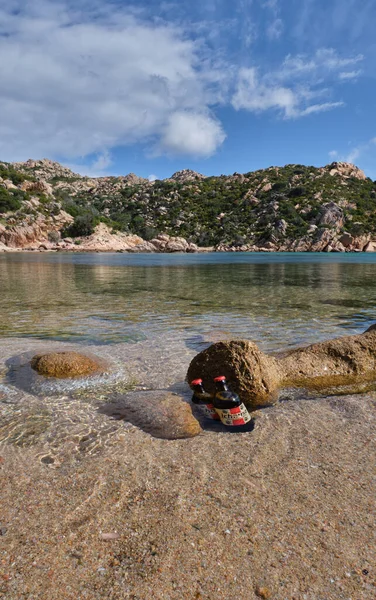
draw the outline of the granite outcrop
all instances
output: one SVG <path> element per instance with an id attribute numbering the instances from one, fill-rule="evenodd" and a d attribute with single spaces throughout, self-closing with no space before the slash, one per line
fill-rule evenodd
<path id="1" fill-rule="evenodd" d="M 85 177 L 54 161 L 44 159 L 13 163 L 0 163 L 0 250 L 80 251 L 159 252 L 205 252 L 209 250 L 220 252 L 376 252 L 376 185 L 355 165 L 338 161 L 319 168 L 298 165 L 286 165 L 243 174 L 209 177 L 188 169 L 177 172 L 165 180 L 150 180 L 131 173 L 125 176 Z"/>
<path id="2" fill-rule="evenodd" d="M 277 356 L 266 355 L 253 342 L 245 340 L 237 340 L 218 342 L 196 355 L 189 365 L 187 376 L 188 383 L 199 376 L 203 381 L 203 385 L 208 392 L 214 393 L 214 377 L 224 374 L 234 390 L 252 410 L 277 402 L 279 389 L 293 387 L 320 390 L 361 384 L 376 380 L 376 324 L 361 334 L 342 337 L 318 343 Z"/>

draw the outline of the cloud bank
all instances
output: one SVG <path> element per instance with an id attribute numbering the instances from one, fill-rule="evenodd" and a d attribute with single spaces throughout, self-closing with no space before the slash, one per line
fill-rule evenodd
<path id="1" fill-rule="evenodd" d="M 198 57 L 199 45 L 186 37 L 178 27 L 141 21 L 130 14 L 101 11 L 81 14 L 62 4 L 38 2 L 20 11 L 0 8 L 0 75 L 2 92 L 0 96 L 0 154 L 11 159 L 22 159 L 28 156 L 63 156 L 69 159 L 99 152 L 102 157 L 99 169 L 107 162 L 101 153 L 117 145 L 145 142 L 151 148 L 169 153 L 207 156 L 214 152 L 225 137 L 221 126 L 211 113 L 209 99 L 213 102 L 213 65 L 209 62 L 202 69 Z"/>
<path id="2" fill-rule="evenodd" d="M 276 70 L 263 73 L 257 67 L 241 68 L 238 75 L 237 87 L 232 99 L 232 104 L 236 110 L 244 109 L 256 113 L 272 109 L 276 110 L 286 119 L 298 118 L 338 108 L 344 105 L 344 101 L 330 101 L 331 91 L 324 83 L 332 85 L 336 81 L 349 81 L 360 75 L 360 70 L 346 73 L 342 70 L 357 64 L 365 58 L 361 55 L 353 57 L 340 57 L 335 50 L 330 48 L 318 49 L 313 56 L 300 55 L 294 56 L 288 55 Z M 313 101 L 319 98 L 325 98 L 323 102 Z"/>
<path id="3" fill-rule="evenodd" d="M 46 156 L 77 164 L 92 156 L 91 172 L 105 172 L 111 164 L 111 150 L 119 146 L 141 144 L 148 156 L 165 155 L 188 155 L 204 159 L 214 154 L 225 140 L 226 134 L 215 113 L 219 105 L 255 113 L 271 111 L 287 119 L 304 117 L 341 107 L 343 100 L 331 97 L 334 83 L 350 83 L 360 75 L 359 65 L 364 56 L 342 57 L 332 49 L 319 49 L 313 56 L 287 55 L 277 67 L 259 64 L 250 47 L 247 65 L 235 65 L 227 58 L 211 48 L 209 37 L 205 40 L 192 34 L 192 27 L 148 16 L 145 9 L 91 0 L 63 1 L 36 0 L 32 3 L 11 0 L 0 9 L 0 156 L 13 161 Z M 277 0 L 266 0 L 264 6 L 271 14 L 269 37 L 275 40 L 283 33 Z M 247 1 L 248 11 L 253 6 Z"/>

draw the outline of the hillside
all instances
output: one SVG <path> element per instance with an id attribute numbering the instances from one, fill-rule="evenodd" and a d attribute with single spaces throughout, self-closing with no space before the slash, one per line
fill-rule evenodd
<path id="1" fill-rule="evenodd" d="M 207 177 L 189 170 L 180 171 L 168 179 L 151 182 L 132 174 L 119 177 L 87 178 L 74 173 L 58 163 L 46 159 L 21 163 L 0 163 L 0 245 L 8 247 L 58 249 L 98 249 L 136 251 L 194 251 L 209 247 L 218 250 L 319 251 L 376 250 L 376 184 L 355 166 L 347 163 L 334 163 L 322 168 L 299 165 L 270 168 L 248 173 Z"/>

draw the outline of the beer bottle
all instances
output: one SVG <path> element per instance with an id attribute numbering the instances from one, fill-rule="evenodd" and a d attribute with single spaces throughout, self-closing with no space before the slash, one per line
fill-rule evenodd
<path id="1" fill-rule="evenodd" d="M 211 419 L 219 420 L 220 418 L 215 409 L 213 405 L 213 397 L 210 393 L 206 392 L 204 388 L 202 383 L 202 379 L 196 379 L 191 381 L 191 386 L 194 392 L 192 398 L 192 403 L 199 405 L 200 409 L 204 416 Z"/>
<path id="2" fill-rule="evenodd" d="M 214 379 L 216 389 L 213 404 L 223 424 L 227 426 L 241 428 L 246 431 L 253 428 L 253 421 L 251 424 L 251 417 L 246 407 L 237 394 L 229 389 L 225 376 L 219 376 Z"/>

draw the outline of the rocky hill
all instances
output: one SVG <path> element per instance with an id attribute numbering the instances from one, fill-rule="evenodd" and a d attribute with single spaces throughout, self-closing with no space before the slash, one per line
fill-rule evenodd
<path id="1" fill-rule="evenodd" d="M 0 162 L 0 248 L 71 249 L 142 251 L 188 252 L 210 249 L 227 251 L 376 251 L 376 184 L 354 165 L 346 163 L 334 163 L 321 168 L 299 165 L 290 165 L 228 176 L 207 177 L 190 170 L 183 170 L 164 180 L 150 181 L 131 174 L 125 176 L 92 178 L 84 177 L 53 161 L 42 159 L 10 164 Z"/>

